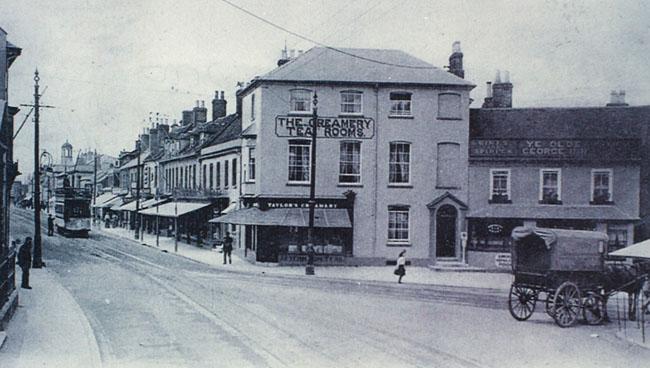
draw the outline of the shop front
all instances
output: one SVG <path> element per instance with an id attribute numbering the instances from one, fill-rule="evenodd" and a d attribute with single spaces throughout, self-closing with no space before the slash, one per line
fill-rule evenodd
<path id="1" fill-rule="evenodd" d="M 308 244 L 309 211 L 307 198 L 256 198 L 244 202 L 249 206 L 209 220 L 213 223 L 219 223 L 235 225 L 242 225 L 246 258 L 252 261 L 277 263 L 281 265 L 305 265 L 308 257 Z M 347 199 L 318 199 L 314 214 L 314 261 L 316 265 L 344 265 L 347 257 L 352 256 L 352 210 L 351 201 Z"/>

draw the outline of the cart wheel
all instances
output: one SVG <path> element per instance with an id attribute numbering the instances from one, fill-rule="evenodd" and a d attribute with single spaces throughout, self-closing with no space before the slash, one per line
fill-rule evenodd
<path id="1" fill-rule="evenodd" d="M 548 293 L 547 291 L 547 296 L 545 304 L 545 312 L 552 318 L 553 318 L 555 313 L 554 308 L 553 302 L 554 300 L 554 292 L 549 291 Z"/>
<path id="2" fill-rule="evenodd" d="M 603 298 L 600 294 L 593 292 L 588 292 L 584 300 L 583 305 L 583 316 L 587 324 L 592 325 L 597 325 L 601 324 L 604 318 L 604 312 L 603 314 L 604 307 Z"/>
<path id="3" fill-rule="evenodd" d="M 519 321 L 524 321 L 531 317 L 534 311 L 537 299 L 537 292 L 533 289 L 517 285 L 513 283 L 510 290 L 509 297 L 509 311 L 514 318 Z"/>
<path id="4" fill-rule="evenodd" d="M 554 313 L 553 317 L 557 325 L 564 328 L 573 326 L 578 321 L 578 317 L 581 309 L 581 300 L 579 288 L 574 283 L 567 281 L 559 286 L 555 293 L 553 304 Z"/>

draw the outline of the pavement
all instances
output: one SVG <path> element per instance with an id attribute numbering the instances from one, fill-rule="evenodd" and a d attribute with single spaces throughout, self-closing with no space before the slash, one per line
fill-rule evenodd
<path id="1" fill-rule="evenodd" d="M 94 334 L 88 321 L 80 307 L 69 292 L 63 287 L 55 274 L 46 268 L 30 270 L 30 282 L 33 289 L 19 289 L 19 305 L 6 330 L 7 338 L 0 350 L 0 367 L 5 368 L 59 367 L 64 368 L 84 368 L 101 367 L 100 353 Z M 19 270 L 16 282 L 20 286 L 21 273 Z"/>

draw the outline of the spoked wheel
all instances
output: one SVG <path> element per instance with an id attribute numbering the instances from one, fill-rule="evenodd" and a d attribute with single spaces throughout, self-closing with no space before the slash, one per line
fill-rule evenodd
<path id="1" fill-rule="evenodd" d="M 573 326 L 578 320 L 579 314 L 582 306 L 581 301 L 580 292 L 578 288 L 574 283 L 567 281 L 560 285 L 560 287 L 556 290 L 553 302 L 554 313 L 553 317 L 557 325 L 564 328 Z"/>
<path id="2" fill-rule="evenodd" d="M 554 300 L 554 294 L 552 294 L 550 290 L 547 294 L 545 305 L 545 312 L 552 318 L 553 318 L 555 313 L 554 308 L 553 302 Z"/>
<path id="3" fill-rule="evenodd" d="M 599 294 L 595 292 L 588 292 L 583 302 L 583 316 L 587 324 L 592 325 L 597 325 L 601 324 L 604 318 L 604 302 L 603 297 Z"/>
<path id="4" fill-rule="evenodd" d="M 512 284 L 509 295 L 509 311 L 514 318 L 519 321 L 524 321 L 531 317 L 535 309 L 537 298 L 537 292 L 530 288 L 513 284 Z"/>

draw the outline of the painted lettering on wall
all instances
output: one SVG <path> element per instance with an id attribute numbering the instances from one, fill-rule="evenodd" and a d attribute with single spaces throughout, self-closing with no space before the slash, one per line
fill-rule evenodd
<path id="1" fill-rule="evenodd" d="M 596 159 L 605 157 L 611 160 L 639 160 L 638 151 L 641 142 L 637 139 L 482 139 L 470 140 L 470 158 L 492 158 L 501 159 L 505 158 L 520 159 L 526 159 L 577 160 L 583 160 Z"/>
<path id="2" fill-rule="evenodd" d="M 512 263 L 511 253 L 497 253 L 495 256 L 495 265 L 499 268 L 510 268 Z"/>
<path id="3" fill-rule="evenodd" d="M 356 118 L 334 117 L 318 117 L 318 125 L 317 138 L 342 138 L 371 139 L 374 135 L 374 119 L 363 117 Z M 277 116 L 275 120 L 276 122 L 276 135 L 279 137 L 303 137 L 308 138 L 312 136 L 312 130 L 314 125 L 312 117 L 285 116 Z"/>

